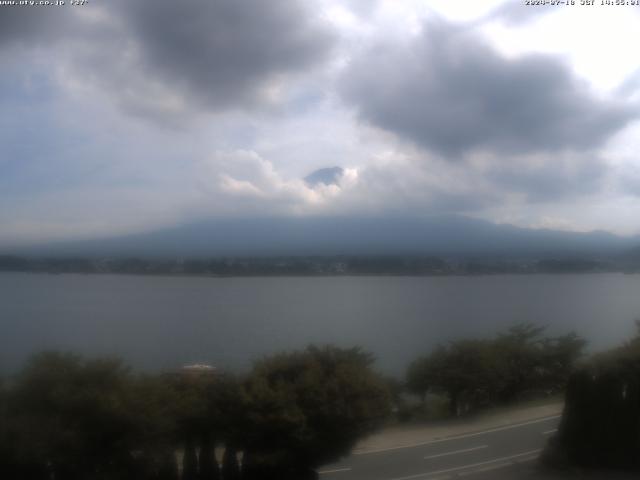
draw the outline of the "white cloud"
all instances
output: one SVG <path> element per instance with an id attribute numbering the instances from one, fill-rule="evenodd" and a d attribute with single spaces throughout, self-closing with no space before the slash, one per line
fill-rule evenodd
<path id="1" fill-rule="evenodd" d="M 497 21 L 483 25 L 482 30 L 491 39 L 494 46 L 508 56 L 512 57 L 532 52 L 558 55 L 565 59 L 577 74 L 602 91 L 609 91 L 614 89 L 639 67 L 636 56 L 627 54 L 629 48 L 640 41 L 640 16 L 632 13 L 638 7 L 614 7 L 598 4 L 590 6 L 577 6 L 555 9 L 552 14 L 538 17 L 537 21 L 524 25 L 506 25 Z M 555 88 L 550 84 L 539 88 Z"/>
<path id="2" fill-rule="evenodd" d="M 253 151 L 235 151 L 231 152 L 218 152 L 209 157 L 206 164 L 211 176 L 215 181 L 209 185 L 209 190 L 213 196 L 228 195 L 231 201 L 235 199 L 243 202 L 235 205 L 239 208 L 234 212 L 241 214 L 269 211 L 269 213 L 288 214 L 314 213 L 322 210 L 330 203 L 336 200 L 347 190 L 354 188 L 358 181 L 358 175 L 356 169 L 346 169 L 338 185 L 328 185 L 320 184 L 313 187 L 306 184 L 302 178 L 286 178 L 276 170 L 273 164 Z"/>

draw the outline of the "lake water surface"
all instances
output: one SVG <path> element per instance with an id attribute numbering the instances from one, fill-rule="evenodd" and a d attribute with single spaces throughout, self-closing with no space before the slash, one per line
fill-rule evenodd
<path id="1" fill-rule="evenodd" d="M 640 275 L 606 274 L 580 275 L 533 275 L 418 277 L 215 278 L 90 275 L 0 274 L 0 371 L 14 371 L 30 353 L 44 349 L 66 349 L 94 355 L 118 354 L 134 367 L 147 370 L 163 370 L 198 361 L 233 370 L 245 369 L 259 356 L 284 349 L 301 348 L 310 343 L 332 343 L 344 346 L 359 345 L 377 355 L 379 368 L 386 373 L 401 375 L 408 363 L 437 344 L 456 337 L 490 335 L 516 322 L 532 322 L 548 325 L 550 334 L 574 330 L 589 340 L 591 350 L 614 346 L 634 333 L 633 319 L 640 317 Z"/>

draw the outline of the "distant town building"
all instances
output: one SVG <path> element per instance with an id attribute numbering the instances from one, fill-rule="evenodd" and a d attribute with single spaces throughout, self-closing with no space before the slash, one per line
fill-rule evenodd
<path id="1" fill-rule="evenodd" d="M 210 365 L 204 364 L 194 364 L 190 365 L 186 365 L 181 368 L 180 372 L 183 376 L 192 377 L 212 377 L 218 375 L 219 373 L 216 367 Z"/>
<path id="2" fill-rule="evenodd" d="M 197 381 L 195 382 L 206 381 L 213 381 L 220 377 L 224 376 L 224 373 L 215 367 L 207 364 L 191 364 L 189 365 L 185 365 L 177 369 L 166 372 L 162 374 L 164 378 L 171 379 L 179 383 Z"/>

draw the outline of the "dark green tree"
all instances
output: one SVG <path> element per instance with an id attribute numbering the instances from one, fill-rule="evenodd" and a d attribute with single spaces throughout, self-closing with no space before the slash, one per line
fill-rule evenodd
<path id="1" fill-rule="evenodd" d="M 241 478 L 240 471 L 240 467 L 238 463 L 237 456 L 237 450 L 230 444 L 225 446 L 222 463 L 222 468 L 221 468 L 223 480 L 238 480 Z"/>
<path id="2" fill-rule="evenodd" d="M 135 420 L 135 441 L 137 458 L 143 465 L 146 471 L 156 474 L 163 479 L 175 479 L 177 475 L 177 464 L 175 452 L 182 444 L 183 439 L 179 431 L 179 410 L 180 403 L 176 392 L 171 383 L 163 376 L 144 375 L 135 377 L 131 383 L 130 390 L 132 401 L 130 407 Z"/>
<path id="3" fill-rule="evenodd" d="M 446 348 L 440 347 L 429 357 L 430 361 L 427 367 L 427 376 L 432 379 L 433 384 L 446 392 L 450 403 L 450 412 L 453 416 L 457 416 L 490 402 L 492 386 L 495 382 L 495 378 L 489 342 L 480 340 L 461 340 L 450 343 Z"/>
<path id="4" fill-rule="evenodd" d="M 131 452 L 135 450 L 136 420 L 133 416 L 130 385 L 131 378 L 128 369 L 117 360 L 101 360 L 85 361 L 75 355 L 50 353 L 44 353 L 34 357 L 16 381 L 9 408 L 16 430 L 15 442 L 21 452 L 29 457 L 29 462 L 34 467 L 44 468 L 60 479 L 91 478 L 98 475 L 127 478 L 134 469 L 134 463 Z"/>
<path id="5" fill-rule="evenodd" d="M 0 425 L 0 444 L 10 444 L 10 451 L 0 457 L 0 462 L 10 464 L 15 478 L 34 478 L 95 479 L 161 478 L 175 480 L 176 473 L 174 453 L 178 441 L 176 412 L 177 398 L 174 391 L 162 377 L 134 376 L 120 361 L 107 359 L 87 360 L 75 355 L 50 352 L 34 356 L 13 383 L 3 409 L 8 420 Z"/>
<path id="6" fill-rule="evenodd" d="M 498 401 L 505 403 L 512 402 L 527 388 L 539 386 L 539 382 L 544 364 L 542 349 L 544 327 L 537 326 L 527 323 L 516 325 L 508 329 L 506 333 L 500 334 L 493 344 L 496 372 L 499 378 L 496 394 Z"/>
<path id="7" fill-rule="evenodd" d="M 538 369 L 538 376 L 540 380 L 541 387 L 550 393 L 555 393 L 564 391 L 567 385 L 570 375 L 573 371 L 576 364 L 583 355 L 584 349 L 586 345 L 586 341 L 573 332 L 566 335 L 553 338 L 544 338 L 542 342 L 541 353 L 541 368 Z"/>
<path id="8" fill-rule="evenodd" d="M 573 333 L 557 337 L 543 336 L 545 328 L 527 324 L 519 324 L 492 339 L 482 340 L 458 340 L 437 348 L 429 355 L 418 359 L 409 366 L 406 377 L 408 390 L 424 398 L 428 391 L 443 391 L 449 399 L 451 415 L 457 415 L 479 407 L 512 402 L 526 394 L 547 395 L 563 390 L 574 366 L 583 353 L 585 341 Z"/>
<path id="9" fill-rule="evenodd" d="M 270 475 L 280 478 L 302 478 L 312 473 L 316 467 L 348 453 L 358 439 L 376 427 L 389 413 L 389 395 L 383 380 L 371 370 L 372 357 L 359 349 L 321 348 L 311 346 L 304 351 L 278 355 L 262 360 L 256 364 L 245 385 L 245 394 L 247 409 L 247 434 L 243 440 L 247 458 L 262 470 L 264 478 Z"/>
<path id="10" fill-rule="evenodd" d="M 199 480 L 219 480 L 220 476 L 219 468 L 215 456 L 214 448 L 216 442 L 212 442 L 210 434 L 206 433 L 203 436 L 201 444 L 200 453 L 198 457 Z"/>
<path id="11" fill-rule="evenodd" d="M 196 453 L 195 446 L 193 439 L 188 435 L 184 448 L 182 475 L 182 480 L 198 480 L 198 461 Z"/>
<path id="12" fill-rule="evenodd" d="M 586 467 L 629 469 L 640 472 L 640 351 L 637 337 L 622 346 L 602 354 L 596 355 L 570 376 L 565 401 L 565 407 L 557 436 L 548 445 L 544 457 L 547 462 L 558 465 L 577 465 Z"/>
<path id="13" fill-rule="evenodd" d="M 174 452 L 170 450 L 166 450 L 159 453 L 158 466 L 156 472 L 157 472 L 153 479 L 154 480 L 179 480 L 178 468 Z"/>
<path id="14" fill-rule="evenodd" d="M 430 376 L 429 359 L 428 357 L 420 357 L 411 363 L 407 369 L 406 380 L 406 387 L 409 392 L 419 396 L 424 407 L 426 400 L 426 396 L 432 384 L 433 380 Z"/>

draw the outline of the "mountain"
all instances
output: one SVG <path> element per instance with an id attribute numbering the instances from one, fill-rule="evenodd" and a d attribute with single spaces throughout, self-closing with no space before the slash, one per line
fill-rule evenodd
<path id="1" fill-rule="evenodd" d="M 341 255 L 426 255 L 475 257 L 480 256 L 504 257 L 599 256 L 618 255 L 640 244 L 639 237 L 622 237 L 604 232 L 578 233 L 538 229 L 526 229 L 460 216 L 396 217 L 346 217 L 332 217 L 225 219 L 202 221 L 147 233 L 83 241 L 52 243 L 5 253 L 48 256 L 120 256 L 175 257 Z"/>
<path id="2" fill-rule="evenodd" d="M 337 185 L 339 182 L 341 176 L 343 175 L 344 171 L 341 167 L 332 167 L 328 168 L 323 168 L 315 171 L 310 174 L 303 179 L 309 186 L 314 187 L 320 184 L 331 185 Z"/>

